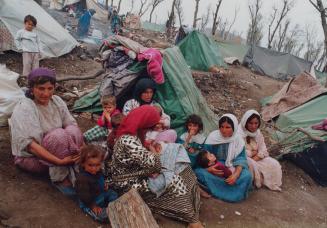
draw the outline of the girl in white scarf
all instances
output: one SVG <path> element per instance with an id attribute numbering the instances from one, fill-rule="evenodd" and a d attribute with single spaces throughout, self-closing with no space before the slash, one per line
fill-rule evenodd
<path id="1" fill-rule="evenodd" d="M 259 128 L 261 121 L 261 116 L 257 111 L 253 110 L 248 110 L 242 117 L 240 125 L 238 129 L 240 135 L 242 136 L 246 143 L 246 150 L 248 161 L 249 168 L 251 172 L 254 179 L 254 183 L 257 188 L 260 188 L 263 184 L 270 189 L 273 190 L 281 191 L 282 179 L 282 172 L 281 167 L 278 161 L 270 157 L 265 144 L 263 136 Z"/>

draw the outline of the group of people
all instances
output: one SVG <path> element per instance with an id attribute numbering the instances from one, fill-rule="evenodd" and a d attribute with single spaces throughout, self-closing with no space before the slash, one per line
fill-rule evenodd
<path id="1" fill-rule="evenodd" d="M 134 187 L 153 212 L 189 223 L 189 227 L 202 227 L 199 219 L 200 195 L 207 197 L 211 196 L 229 202 L 237 202 L 246 199 L 251 188 L 265 186 L 272 190 L 281 191 L 282 173 L 280 163 L 269 156 L 260 127 L 262 123 L 259 112 L 250 109 L 243 115 L 240 124 L 234 115 L 228 114 L 221 116 L 216 130 L 205 136 L 201 118 L 195 114 L 190 115 L 185 121 L 185 132 L 177 138 L 176 132 L 170 128 L 170 118 L 154 99 L 156 84 L 149 78 L 140 79 L 135 86 L 134 97 L 126 102 L 122 110 L 117 109 L 115 96 L 102 97 L 103 112 L 98 121 L 98 126 L 82 134 L 75 120 L 70 113 L 64 101 L 54 94 L 56 79 L 55 72 L 46 68 L 39 68 L 33 70 L 28 76 L 29 89 L 25 97 L 16 105 L 11 118 L 12 152 L 15 164 L 22 169 L 35 173 L 48 173 L 53 184 L 64 194 L 75 195 L 82 210 L 98 221 L 105 222 L 109 220 L 106 211 L 107 204 Z M 105 137 L 108 150 L 105 152 L 91 142 Z"/>

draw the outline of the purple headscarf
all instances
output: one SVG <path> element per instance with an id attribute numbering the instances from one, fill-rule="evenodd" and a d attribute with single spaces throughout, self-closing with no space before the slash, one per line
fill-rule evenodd
<path id="1" fill-rule="evenodd" d="M 47 68 L 39 68 L 32 70 L 31 73 L 30 73 L 27 78 L 28 80 L 29 89 L 26 91 L 25 96 L 29 98 L 34 99 L 34 97 L 32 93 L 32 88 L 35 84 L 39 84 L 37 81 L 41 78 L 47 78 L 54 82 L 56 81 L 56 76 L 55 71 Z"/>

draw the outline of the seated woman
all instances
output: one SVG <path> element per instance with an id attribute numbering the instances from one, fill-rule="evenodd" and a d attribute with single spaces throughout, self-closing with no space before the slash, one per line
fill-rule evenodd
<path id="1" fill-rule="evenodd" d="M 60 183 L 61 187 L 73 184 L 75 179 L 73 165 L 79 158 L 79 150 L 83 143 L 83 136 L 74 119 L 69 112 L 65 103 L 60 97 L 53 95 L 56 81 L 55 72 L 46 68 L 39 68 L 32 71 L 28 76 L 29 90 L 24 98 L 15 106 L 11 119 L 12 153 L 14 156 L 15 164 L 22 169 L 35 173 L 43 173 L 48 172 L 53 183 Z M 65 188 L 59 188 L 61 191 Z"/>
<path id="2" fill-rule="evenodd" d="M 270 157 L 265 144 L 263 135 L 260 130 L 261 121 L 261 117 L 259 113 L 254 110 L 248 110 L 244 115 L 241 120 L 239 128 L 239 133 L 244 139 L 246 143 L 246 152 L 248 160 L 248 165 L 253 177 L 255 186 L 259 189 L 263 185 L 267 187 L 272 190 L 281 191 L 282 179 L 282 170 L 280 165 L 278 161 Z"/>
<path id="3" fill-rule="evenodd" d="M 160 116 L 158 111 L 155 107 L 148 105 L 144 105 L 131 111 L 123 121 L 118 129 L 116 136 L 117 136 L 112 157 L 112 161 L 106 164 L 106 171 L 113 188 L 120 194 L 127 192 L 132 188 L 137 189 L 144 200 L 154 213 L 157 213 L 189 223 L 190 227 L 203 227 L 199 221 L 200 196 L 196 178 L 190 166 L 186 165 L 185 169 L 178 174 L 175 174 L 171 183 L 163 193 L 158 197 L 149 189 L 148 182 L 149 177 L 161 172 L 160 155 L 155 150 L 150 151 L 143 146 L 145 138 L 146 131 L 155 125 L 160 121 Z"/>
<path id="4" fill-rule="evenodd" d="M 159 104 L 153 100 L 154 95 L 156 91 L 156 85 L 154 81 L 152 79 L 148 78 L 141 78 L 136 84 L 134 90 L 133 99 L 128 100 L 124 105 L 123 110 L 123 114 L 126 115 L 132 110 L 145 104 L 152 105 Z"/>
<path id="5" fill-rule="evenodd" d="M 205 142 L 204 149 L 212 153 L 216 156 L 217 160 L 223 163 L 233 172 L 227 179 L 223 178 L 224 172 L 214 166 L 212 166 L 206 169 L 200 168 L 195 169 L 195 172 L 200 183 L 205 186 L 210 194 L 219 199 L 230 202 L 238 202 L 246 198 L 251 187 L 252 179 L 250 172 L 248 170 L 246 155 L 244 146 L 245 146 L 244 140 L 242 138 L 238 133 L 238 122 L 235 116 L 231 114 L 224 114 L 219 121 L 219 130 L 211 132 Z"/>

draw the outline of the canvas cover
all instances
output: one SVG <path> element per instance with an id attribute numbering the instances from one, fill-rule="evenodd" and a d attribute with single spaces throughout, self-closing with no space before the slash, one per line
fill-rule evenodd
<path id="1" fill-rule="evenodd" d="M 311 126 L 319 123 L 327 117 L 327 94 L 325 93 L 311 100 L 304 104 L 280 115 L 276 123 L 277 130 L 272 136 L 283 148 L 281 152 L 283 154 L 294 153 L 301 152 L 308 148 L 311 148 L 317 144 L 317 142 L 311 139 L 303 133 L 295 130 L 298 128 L 302 128 L 306 131 L 313 136 L 318 136 L 323 139 L 327 141 L 327 135 L 325 131 L 315 130 L 312 129 Z"/>
<path id="2" fill-rule="evenodd" d="M 313 78 L 310 74 L 304 72 L 289 81 L 289 83 L 285 84 L 281 90 L 275 94 L 267 105 L 263 108 L 262 113 L 262 117 L 264 121 L 268 121 L 287 111 L 299 106 L 323 93 L 327 92 L 327 89 L 322 87 L 317 80 Z"/>
<path id="3" fill-rule="evenodd" d="M 1 80 L 0 87 L 0 126 L 6 126 L 7 124 L 7 120 L 11 115 L 14 108 L 16 104 L 20 99 L 24 97 L 24 93 L 23 92 L 20 88 L 17 83 L 17 80 L 19 76 L 20 75 L 16 73 L 7 69 L 5 65 L 1 64 L 0 65 L 0 82 Z"/>
<path id="4" fill-rule="evenodd" d="M 50 9 L 63 10 L 61 9 L 65 6 L 74 4 L 80 1 L 81 0 L 50 0 L 50 8 L 49 6 Z"/>
<path id="5" fill-rule="evenodd" d="M 24 25 L 23 21 L 25 16 L 29 14 L 34 15 L 38 21 L 36 31 L 39 35 L 42 45 L 41 50 L 43 57 L 57 57 L 69 53 L 72 49 L 78 45 L 78 42 L 54 19 L 40 6 L 36 2 L 32 0 L 0 0 L 0 20 L 7 28 L 11 35 L 10 40 L 8 40 L 8 34 L 6 34 L 5 38 L 6 43 L 9 44 L 8 42 L 13 43 L 13 39 L 18 30 L 22 29 Z M 4 44 L 1 48 L 0 51 L 15 50 L 13 46 Z M 1 32 L 0 34 L 0 40 L 4 39 Z"/>
<path id="6" fill-rule="evenodd" d="M 247 52 L 248 52 L 249 46 L 247 45 L 230 43 L 226 42 L 216 42 L 216 43 L 218 46 L 218 48 L 223 58 L 235 57 L 236 58 L 242 63 Z"/>
<path id="7" fill-rule="evenodd" d="M 304 71 L 310 72 L 312 64 L 311 62 L 305 60 L 292 55 L 291 54 L 274 51 L 269 49 L 252 45 L 249 49 L 244 59 L 243 64 L 247 66 L 253 70 L 263 75 L 266 75 L 278 79 L 287 79 L 288 77 L 292 77 L 297 75 Z"/>
<path id="8" fill-rule="evenodd" d="M 141 22 L 141 26 L 143 29 L 157 32 L 165 32 L 166 28 L 166 26 L 162 24 L 157 24 L 145 21 L 146 22 Z"/>
<path id="9" fill-rule="evenodd" d="M 186 119 L 189 115 L 194 113 L 200 115 L 204 123 L 205 132 L 208 133 L 217 128 L 217 121 L 213 112 L 209 109 L 205 100 L 196 86 L 193 80 L 192 75 L 181 53 L 177 47 L 173 47 L 163 51 L 163 68 L 165 76 L 165 83 L 161 85 L 158 85 L 158 89 L 156 94 L 156 98 L 165 111 L 171 118 L 171 127 L 175 129 L 180 135 L 184 130 L 184 124 Z M 101 111 L 101 106 L 99 100 L 98 90 L 97 90 L 83 97 L 74 104 L 74 111 L 79 112 L 96 112 Z M 131 71 L 137 72 L 145 68 L 145 63 L 142 64 L 138 63 L 130 68 Z"/>
<path id="10" fill-rule="evenodd" d="M 187 63 L 192 69 L 197 70 L 208 71 L 210 67 L 218 66 L 216 67 L 226 66 L 222 55 L 216 42 L 202 33 L 196 31 L 192 31 L 188 36 L 181 41 L 178 45 Z"/>
<path id="11" fill-rule="evenodd" d="M 315 70 L 315 74 L 317 79 L 321 85 L 325 87 L 327 78 L 327 73 L 325 72 L 321 72 L 317 70 Z"/>

